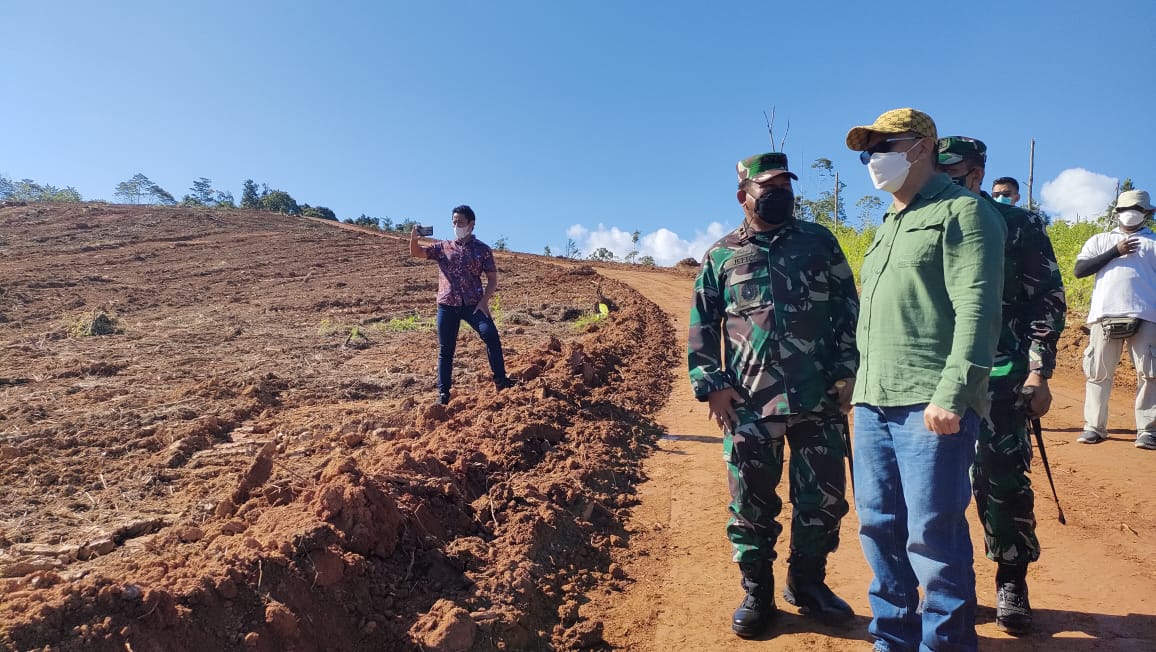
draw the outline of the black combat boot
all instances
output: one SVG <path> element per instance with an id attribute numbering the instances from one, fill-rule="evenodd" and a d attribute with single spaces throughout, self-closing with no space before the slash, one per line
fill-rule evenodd
<path id="1" fill-rule="evenodd" d="M 739 566 L 742 574 L 742 586 L 747 595 L 733 614 L 732 629 L 737 635 L 744 638 L 752 638 L 760 636 L 777 612 L 773 592 L 773 573 L 770 560 L 756 562 L 741 562 Z"/>
<path id="2" fill-rule="evenodd" d="M 997 628 L 1010 634 L 1018 636 L 1029 633 L 1032 622 L 1032 614 L 1028 594 L 1028 587 L 1026 582 L 1027 564 L 1011 564 L 999 563 L 996 575 L 997 598 L 996 621 Z"/>
<path id="3" fill-rule="evenodd" d="M 787 602 L 798 607 L 803 614 L 808 615 L 828 624 L 844 623 L 854 616 L 852 608 L 843 600 L 833 593 L 825 583 L 826 556 L 811 557 L 792 554 L 789 562 L 787 583 L 783 595 Z"/>

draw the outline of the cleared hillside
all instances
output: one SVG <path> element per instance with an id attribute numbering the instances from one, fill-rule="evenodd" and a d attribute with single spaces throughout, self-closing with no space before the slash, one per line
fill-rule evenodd
<path id="1" fill-rule="evenodd" d="M 407 257 L 405 240 L 328 223 L 254 212 L 75 204 L 0 207 L 0 586 L 0 646 L 17 649 L 101 650 L 199 649 L 404 650 L 461 642 L 475 650 L 580 646 L 598 643 L 601 624 L 581 619 L 577 602 L 583 590 L 620 581 L 608 553 L 629 539 L 622 525 L 639 477 L 637 460 L 653 448 L 660 432 L 650 418 L 669 395 L 675 336 L 664 314 L 632 290 L 582 267 L 533 256 L 499 255 L 501 328 L 509 367 L 522 382 L 498 395 L 489 382 L 483 346 L 463 327 L 457 358 L 455 397 L 448 407 L 433 406 L 435 265 Z M 600 293 L 616 307 L 606 320 L 578 327 Z"/>

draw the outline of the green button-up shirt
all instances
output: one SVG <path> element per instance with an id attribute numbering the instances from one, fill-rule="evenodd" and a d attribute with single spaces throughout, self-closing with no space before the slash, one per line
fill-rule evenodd
<path id="1" fill-rule="evenodd" d="M 866 254 L 861 271 L 861 308 L 857 331 L 860 360 L 853 402 L 888 407 L 931 403 L 962 416 L 968 407 L 980 414 L 987 414 L 987 386 L 1000 329 L 1006 225 L 996 209 L 987 201 L 952 183 L 946 174 L 937 174 L 925 184 L 906 209 L 897 212 L 892 203 Z"/>

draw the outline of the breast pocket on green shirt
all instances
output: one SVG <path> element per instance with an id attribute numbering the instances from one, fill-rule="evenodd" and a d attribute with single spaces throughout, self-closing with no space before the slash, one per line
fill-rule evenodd
<path id="1" fill-rule="evenodd" d="M 864 280 L 872 277 L 875 273 L 877 266 L 876 261 L 878 257 L 876 254 L 883 239 L 877 234 L 874 240 L 868 247 L 864 255 L 863 261 L 861 265 L 858 280 L 861 285 Z"/>
<path id="2" fill-rule="evenodd" d="M 901 227 L 896 239 L 896 243 L 893 250 L 893 263 L 898 267 L 918 267 L 940 259 L 943 228 L 942 224 L 909 224 Z"/>
<path id="3" fill-rule="evenodd" d="M 757 309 L 773 301 L 770 285 L 770 280 L 765 258 L 759 258 L 750 262 L 735 266 L 727 276 L 727 292 L 728 306 L 730 311 L 737 314 L 744 314 L 752 310 Z"/>

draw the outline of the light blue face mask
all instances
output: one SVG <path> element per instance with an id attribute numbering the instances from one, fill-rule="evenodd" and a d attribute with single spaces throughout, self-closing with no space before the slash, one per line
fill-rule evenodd
<path id="1" fill-rule="evenodd" d="M 998 197 L 994 197 L 994 200 L 999 203 L 1007 205 L 1012 205 L 1013 203 L 1011 196 L 1000 196 Z"/>

